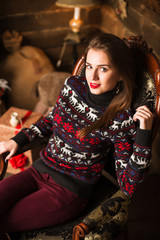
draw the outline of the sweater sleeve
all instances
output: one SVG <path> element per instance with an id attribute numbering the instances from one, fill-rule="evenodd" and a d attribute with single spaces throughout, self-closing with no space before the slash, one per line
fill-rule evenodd
<path id="1" fill-rule="evenodd" d="M 46 117 L 44 117 L 35 124 L 33 124 L 29 127 L 31 128 L 23 128 L 17 135 L 12 138 L 20 147 L 23 146 L 28 143 L 31 142 L 37 138 L 41 138 L 52 135 L 53 129 L 53 125 L 54 113 L 57 106 L 57 104 L 60 99 L 60 95 L 59 95 L 56 102 L 55 107 L 49 113 Z M 64 85 L 61 90 L 60 93 L 63 91 L 65 85 L 67 85 L 68 79 L 68 77 L 65 81 Z"/>
<path id="2" fill-rule="evenodd" d="M 136 190 L 140 187 L 144 179 L 150 165 L 151 153 L 151 135 L 152 135 L 151 131 L 141 129 L 137 128 L 131 116 L 128 115 L 128 119 L 123 120 L 120 125 L 122 127 L 116 132 L 114 132 L 114 138 L 115 158 L 116 174 L 121 189 L 126 195 L 132 196 Z M 119 118 L 119 123 L 121 120 Z"/>
<path id="3" fill-rule="evenodd" d="M 52 123 L 53 119 L 53 115 L 54 109 L 49 112 L 49 114 L 45 117 L 44 117 L 35 124 L 33 124 L 29 127 L 31 128 L 24 128 L 16 135 L 11 139 L 13 140 L 21 147 L 37 138 L 42 138 L 46 136 L 50 136 L 52 134 L 53 128 Z"/>

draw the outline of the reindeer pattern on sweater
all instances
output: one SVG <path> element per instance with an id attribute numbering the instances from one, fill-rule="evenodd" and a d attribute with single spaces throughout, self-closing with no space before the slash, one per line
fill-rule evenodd
<path id="1" fill-rule="evenodd" d="M 125 110 L 118 113 L 112 121 L 111 119 L 109 126 L 93 131 L 83 138 L 78 138 L 78 131 L 84 127 L 91 124 L 98 119 L 99 119 L 105 110 L 104 106 L 97 107 L 88 102 L 87 97 L 87 84 L 86 79 L 78 76 L 72 76 L 66 80 L 64 86 L 60 93 L 55 106 L 50 113 L 28 129 L 24 129 L 22 130 L 29 142 L 37 137 L 50 136 L 47 146 L 40 153 L 42 159 L 47 166 L 59 172 L 88 183 L 95 184 L 101 175 L 106 159 L 107 149 L 112 145 L 114 145 L 115 152 L 114 154 L 117 179 L 121 189 L 128 195 L 132 195 L 141 184 L 142 183 L 150 162 L 151 150 L 151 146 L 146 146 L 143 142 L 140 144 L 136 142 L 137 128 L 133 119 L 134 110 L 130 109 Z"/>

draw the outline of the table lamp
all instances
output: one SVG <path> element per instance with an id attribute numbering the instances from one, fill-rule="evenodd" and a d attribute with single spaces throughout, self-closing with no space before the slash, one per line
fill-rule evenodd
<path id="1" fill-rule="evenodd" d="M 88 8 L 93 7 L 99 4 L 100 4 L 100 0 L 59 0 L 55 2 L 56 5 L 61 7 L 74 8 L 74 12 L 73 17 L 69 22 L 69 25 L 71 29 L 71 32 L 67 34 L 66 38 L 65 36 L 63 47 L 61 53 L 60 58 L 57 63 L 57 67 L 59 67 L 61 65 L 61 61 L 67 44 L 67 42 L 72 42 L 76 44 L 80 43 L 81 40 L 80 39 L 79 35 L 81 26 L 83 25 L 83 21 L 80 17 L 80 14 L 81 8 Z"/>
<path id="2" fill-rule="evenodd" d="M 58 0 L 55 4 L 58 6 L 62 7 L 73 8 L 74 8 L 74 12 L 73 19 L 72 18 L 69 22 L 69 24 L 73 33 L 74 31 L 75 33 L 80 32 L 80 29 L 83 24 L 83 22 L 81 18 L 80 17 L 80 12 L 81 8 L 86 8 L 93 7 L 101 2 L 99 1 L 101 0 Z"/>

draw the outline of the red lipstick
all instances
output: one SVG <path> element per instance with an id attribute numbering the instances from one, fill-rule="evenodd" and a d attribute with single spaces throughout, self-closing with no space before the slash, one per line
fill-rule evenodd
<path id="1" fill-rule="evenodd" d="M 95 89 L 99 87 L 100 85 L 101 84 L 91 83 L 90 82 L 90 87 L 93 89 Z"/>

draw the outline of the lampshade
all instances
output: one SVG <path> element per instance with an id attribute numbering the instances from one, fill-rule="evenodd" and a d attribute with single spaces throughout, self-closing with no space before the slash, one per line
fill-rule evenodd
<path id="1" fill-rule="evenodd" d="M 83 8 L 92 7 L 98 4 L 100 4 L 100 0 L 59 0 L 54 3 L 58 6 L 65 7 L 72 7 L 70 8 L 78 7 Z"/>

